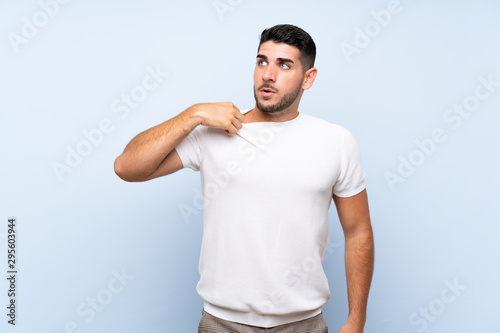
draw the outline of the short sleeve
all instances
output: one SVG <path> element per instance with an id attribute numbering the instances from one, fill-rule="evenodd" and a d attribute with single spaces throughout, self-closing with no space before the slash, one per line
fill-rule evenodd
<path id="1" fill-rule="evenodd" d="M 175 148 L 182 162 L 184 168 L 190 168 L 195 171 L 199 171 L 202 159 L 202 155 L 204 143 L 208 129 L 207 127 L 199 125 L 189 133 Z"/>
<path id="2" fill-rule="evenodd" d="M 353 196 L 365 189 L 365 174 L 361 164 L 360 152 L 357 144 L 352 134 L 345 128 L 342 135 L 341 166 L 341 171 L 338 179 L 333 188 L 333 194 L 340 197 L 348 197 Z"/>

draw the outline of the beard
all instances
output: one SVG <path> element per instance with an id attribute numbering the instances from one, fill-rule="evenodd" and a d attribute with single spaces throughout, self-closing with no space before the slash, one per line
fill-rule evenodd
<path id="1" fill-rule="evenodd" d="M 266 106 L 262 105 L 259 100 L 257 94 L 258 90 L 259 90 L 265 87 L 272 87 L 269 85 L 264 83 L 257 91 L 254 86 L 254 96 L 256 103 L 257 108 L 261 111 L 265 113 L 274 113 L 282 111 L 288 108 L 294 103 L 301 91 L 301 86 L 299 84 L 295 90 L 286 94 L 279 100 L 274 104 Z"/>

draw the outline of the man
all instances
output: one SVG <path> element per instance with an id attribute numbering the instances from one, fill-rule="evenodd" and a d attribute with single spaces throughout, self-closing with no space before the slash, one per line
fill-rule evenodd
<path id="1" fill-rule="evenodd" d="M 136 136 L 115 161 L 115 170 L 118 176 L 127 181 L 145 181 L 173 173 L 185 167 L 200 171 L 204 199 L 203 236 L 199 267 L 201 277 L 196 289 L 205 302 L 198 332 L 269 332 L 265 328 L 273 327 L 272 332 L 327 332 L 328 328 L 322 316 L 322 306 L 330 297 L 329 286 L 321 264 L 328 240 L 328 210 L 333 197 L 345 237 L 345 255 L 349 308 L 348 318 L 340 333 L 362 333 L 366 318 L 366 308 L 373 267 L 373 239 L 364 180 L 357 144 L 349 131 L 339 126 L 299 112 L 298 107 L 303 92 L 311 87 L 318 73 L 314 65 L 316 48 L 313 40 L 304 30 L 291 25 L 278 25 L 262 31 L 254 74 L 255 108 L 243 113 L 231 103 L 196 104 L 175 117 Z"/>

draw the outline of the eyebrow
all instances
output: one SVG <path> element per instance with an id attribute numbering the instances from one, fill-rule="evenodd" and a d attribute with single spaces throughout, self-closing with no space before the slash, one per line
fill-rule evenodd
<path id="1" fill-rule="evenodd" d="M 286 58 L 282 58 L 280 57 L 276 59 L 280 62 L 282 62 L 294 64 L 293 60 Z M 268 60 L 267 56 L 260 54 L 258 54 L 256 58 L 259 59 Z"/>

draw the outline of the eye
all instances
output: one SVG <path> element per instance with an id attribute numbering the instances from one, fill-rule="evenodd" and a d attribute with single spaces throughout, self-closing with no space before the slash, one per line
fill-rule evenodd
<path id="1" fill-rule="evenodd" d="M 288 64 L 286 63 L 280 63 L 280 68 L 284 69 L 288 69 L 290 68 Z"/>
<path id="2" fill-rule="evenodd" d="M 267 64 L 268 63 L 264 60 L 260 60 L 256 63 L 260 66 L 263 66 Z"/>

